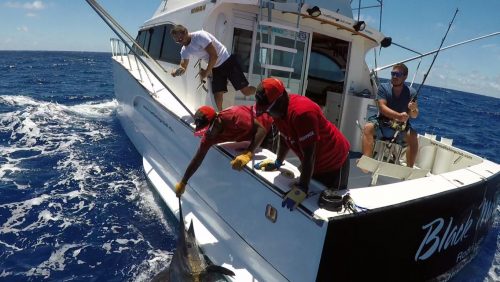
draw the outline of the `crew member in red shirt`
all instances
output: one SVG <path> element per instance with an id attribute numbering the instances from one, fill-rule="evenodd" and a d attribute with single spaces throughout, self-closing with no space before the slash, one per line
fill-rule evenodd
<path id="1" fill-rule="evenodd" d="M 202 106 L 196 112 L 194 116 L 195 127 L 195 135 L 201 137 L 201 141 L 198 150 L 188 166 L 181 181 L 175 185 L 175 190 L 178 197 L 182 195 L 185 190 L 185 186 L 190 178 L 200 166 L 211 146 L 220 143 L 233 141 L 237 142 L 244 141 L 251 141 L 249 148 L 230 162 L 234 170 L 240 170 L 251 160 L 254 151 L 263 141 L 272 124 L 272 119 L 268 114 L 256 117 L 251 106 L 236 106 L 230 107 L 218 113 L 210 106 Z"/>
<path id="2" fill-rule="evenodd" d="M 301 161 L 301 173 L 299 181 L 284 197 L 283 205 L 292 210 L 300 204 L 307 196 L 310 179 L 313 178 L 325 185 L 328 189 L 335 190 L 347 189 L 349 169 L 349 160 L 348 156 L 350 146 L 348 141 L 343 135 L 332 123 L 327 120 L 319 106 L 308 98 L 303 96 L 287 93 L 283 84 L 278 78 L 267 78 L 262 81 L 256 90 L 256 116 L 262 115 L 267 112 L 274 119 L 274 124 L 280 133 L 280 139 L 276 161 L 265 160 L 255 166 L 267 171 L 277 169 L 282 165 L 287 153 L 291 148 Z"/>

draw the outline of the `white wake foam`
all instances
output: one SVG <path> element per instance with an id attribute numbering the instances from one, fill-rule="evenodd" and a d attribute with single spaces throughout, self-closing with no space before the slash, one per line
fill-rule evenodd
<path id="1" fill-rule="evenodd" d="M 49 278 L 52 271 L 63 271 L 68 263 L 83 265 L 90 268 L 100 265 L 102 261 L 90 262 L 81 257 L 81 251 L 90 245 L 96 246 L 96 242 L 86 242 L 85 238 L 97 233 L 105 241 L 99 245 L 108 255 L 127 255 L 136 251 L 137 245 L 146 246 L 148 257 L 142 265 L 127 270 L 137 281 L 143 271 L 150 273 L 165 265 L 165 261 L 170 259 L 171 253 L 155 250 L 136 227 L 130 226 L 126 219 L 113 217 L 95 218 L 96 209 L 107 210 L 127 205 L 142 217 L 160 223 L 165 230 L 172 231 L 162 211 L 156 203 L 152 192 L 148 187 L 141 170 L 131 170 L 109 162 L 100 150 L 104 150 L 106 144 L 116 142 L 116 120 L 114 115 L 117 105 L 116 100 L 81 104 L 70 106 L 39 100 L 24 96 L 0 96 L 0 105 L 11 110 L 6 112 L 0 112 L 0 135 L 9 137 L 9 142 L 0 144 L 0 182 L 16 189 L 24 191 L 34 191 L 22 200 L 0 204 L 0 210 L 7 213 L 7 218 L 0 220 L 0 235 L 12 235 L 26 239 L 13 242 L 6 240 L 0 242 L 8 251 L 5 258 L 28 249 L 36 253 L 37 248 L 46 248 L 47 244 L 53 245 L 53 253 L 37 265 L 30 268 L 24 275 Z M 36 176 L 36 170 L 43 168 L 47 164 L 51 164 L 47 171 L 54 171 L 54 175 L 44 179 L 43 187 L 36 187 L 23 175 Z M 57 239 L 55 246 L 53 238 L 63 235 L 71 226 L 85 232 L 70 242 Z M 125 148 L 111 147 L 111 153 L 122 154 L 131 152 Z M 12 273 L 3 271 L 0 277 L 8 277 Z"/>

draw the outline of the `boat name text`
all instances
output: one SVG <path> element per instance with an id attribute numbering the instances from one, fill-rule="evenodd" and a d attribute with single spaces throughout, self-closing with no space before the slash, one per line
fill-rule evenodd
<path id="1" fill-rule="evenodd" d="M 143 108 L 153 115 L 158 121 L 171 131 L 174 132 L 174 131 L 170 125 L 166 122 L 162 120 L 159 116 L 147 107 L 143 105 Z"/>
<path id="2" fill-rule="evenodd" d="M 446 251 L 447 249 L 457 245 L 469 236 L 469 232 L 473 226 L 474 218 L 471 217 L 475 209 L 471 209 L 467 218 L 467 219 L 459 223 L 454 223 L 454 219 L 452 216 L 447 220 L 443 218 L 437 218 L 429 223 L 422 226 L 422 230 L 428 230 L 415 255 L 415 261 L 426 260 L 433 256 L 437 252 Z M 475 228 L 476 231 L 483 226 L 491 221 L 494 214 L 495 206 L 494 202 L 484 199 L 476 210 L 479 209 L 480 211 Z M 464 254 L 459 253 L 459 257 L 464 257 Z"/>
<path id="3" fill-rule="evenodd" d="M 206 5 L 204 4 L 205 5 L 201 5 L 191 9 L 191 14 L 192 14 L 204 11 L 206 9 Z"/>

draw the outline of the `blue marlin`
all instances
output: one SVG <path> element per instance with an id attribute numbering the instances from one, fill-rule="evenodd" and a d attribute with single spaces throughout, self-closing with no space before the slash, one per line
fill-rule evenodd
<path id="1" fill-rule="evenodd" d="M 197 243 L 193 226 L 193 221 L 191 220 L 190 225 L 187 231 L 185 230 L 181 202 L 179 198 L 180 223 L 176 249 L 169 267 L 153 277 L 152 281 L 162 281 L 175 282 L 179 281 L 186 282 L 191 281 L 196 282 L 215 281 L 222 277 L 222 275 L 235 276 L 234 272 L 224 267 L 212 264 L 208 262 Z"/>

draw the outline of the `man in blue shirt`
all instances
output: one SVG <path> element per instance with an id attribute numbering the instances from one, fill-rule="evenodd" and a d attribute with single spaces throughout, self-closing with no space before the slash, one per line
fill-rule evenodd
<path id="1" fill-rule="evenodd" d="M 408 74 L 408 69 L 405 64 L 400 63 L 393 66 L 391 73 L 391 83 L 381 84 L 377 94 L 377 101 L 379 112 L 378 116 L 369 118 L 364 127 L 362 143 L 363 147 L 363 155 L 370 157 L 373 155 L 374 137 L 377 136 L 378 138 L 391 137 L 381 133 L 387 128 L 398 128 L 393 125 L 399 125 L 397 137 L 402 139 L 410 146 L 406 152 L 406 161 L 408 167 L 413 167 L 418 151 L 418 143 L 416 131 L 412 129 L 409 120 L 417 117 L 419 113 L 415 90 L 405 85 L 405 81 Z M 405 124 L 404 128 L 400 127 Z"/>

